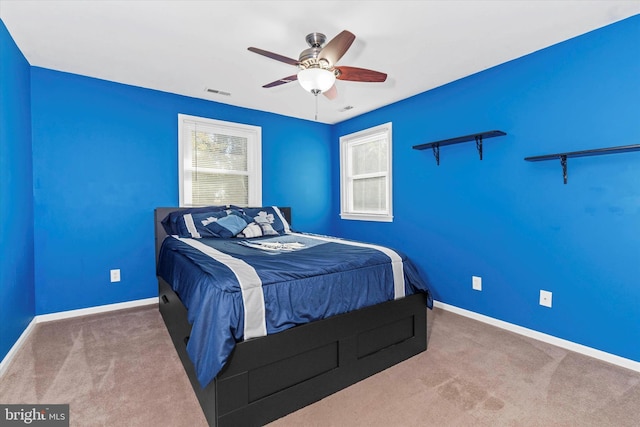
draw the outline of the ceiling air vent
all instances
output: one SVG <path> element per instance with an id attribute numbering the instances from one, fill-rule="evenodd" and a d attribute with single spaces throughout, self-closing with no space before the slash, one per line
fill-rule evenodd
<path id="1" fill-rule="evenodd" d="M 215 89 L 207 88 L 206 91 L 207 92 L 219 95 L 228 96 L 232 95 L 228 92 L 222 91 Z"/>

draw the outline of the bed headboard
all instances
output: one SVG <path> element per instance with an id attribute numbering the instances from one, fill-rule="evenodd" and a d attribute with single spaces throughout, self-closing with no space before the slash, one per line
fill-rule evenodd
<path id="1" fill-rule="evenodd" d="M 161 245 L 164 239 L 167 235 L 162 224 L 162 220 L 171 212 L 187 209 L 189 209 L 184 207 L 159 207 L 154 210 L 155 243 L 155 247 L 156 263 L 157 261 Z M 289 224 L 290 225 L 292 224 L 291 219 L 291 207 L 277 207 L 281 212 Z"/>

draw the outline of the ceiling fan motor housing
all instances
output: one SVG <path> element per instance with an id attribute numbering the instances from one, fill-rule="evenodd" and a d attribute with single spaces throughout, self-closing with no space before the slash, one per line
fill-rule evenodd
<path id="1" fill-rule="evenodd" d="M 315 32 L 307 35 L 305 39 L 310 48 L 304 50 L 300 53 L 299 60 L 301 68 L 317 68 L 330 69 L 330 64 L 325 60 L 319 60 L 318 56 L 322 50 L 322 46 L 326 40 L 326 36 L 321 33 Z"/>
<path id="2" fill-rule="evenodd" d="M 305 39 L 306 41 L 310 47 L 318 47 L 318 48 L 322 46 L 326 40 L 326 36 L 321 33 L 315 32 L 307 35 Z"/>

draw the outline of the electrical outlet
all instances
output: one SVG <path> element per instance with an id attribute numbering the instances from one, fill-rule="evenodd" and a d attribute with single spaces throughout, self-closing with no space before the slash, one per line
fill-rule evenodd
<path id="1" fill-rule="evenodd" d="M 540 290 L 540 299 L 539 304 L 550 308 L 552 307 L 552 292 L 543 290 Z"/>
<path id="2" fill-rule="evenodd" d="M 120 274 L 120 269 L 114 269 L 110 270 L 110 278 L 111 282 L 120 282 L 121 279 Z"/>
<path id="3" fill-rule="evenodd" d="M 482 289 L 482 278 L 478 276 L 472 276 L 472 287 L 474 290 L 481 291 Z"/>

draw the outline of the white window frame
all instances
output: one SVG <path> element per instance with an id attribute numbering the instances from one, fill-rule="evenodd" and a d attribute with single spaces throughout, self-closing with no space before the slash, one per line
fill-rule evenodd
<path id="1" fill-rule="evenodd" d="M 392 193 L 392 122 L 383 124 L 354 133 L 340 137 L 340 164 L 341 218 L 347 220 L 357 220 L 370 221 L 389 222 L 393 222 Z M 352 194 L 353 182 L 351 175 L 350 151 L 353 146 L 381 138 L 386 138 L 388 151 L 387 156 L 387 171 L 368 175 L 371 176 L 382 176 L 386 177 L 386 186 L 387 208 L 385 212 L 378 212 L 356 211 L 353 207 L 353 198 Z"/>
<path id="2" fill-rule="evenodd" d="M 248 188 L 248 206 L 262 206 L 262 192 L 261 127 L 182 114 L 178 114 L 178 159 L 179 181 L 179 206 L 193 206 L 191 196 L 191 158 L 192 148 L 190 140 L 186 140 L 185 135 L 188 129 L 198 124 L 209 128 L 214 127 L 218 133 L 247 138 L 248 143 L 247 150 Z M 231 173 L 226 170 L 219 172 L 226 173 Z"/>

